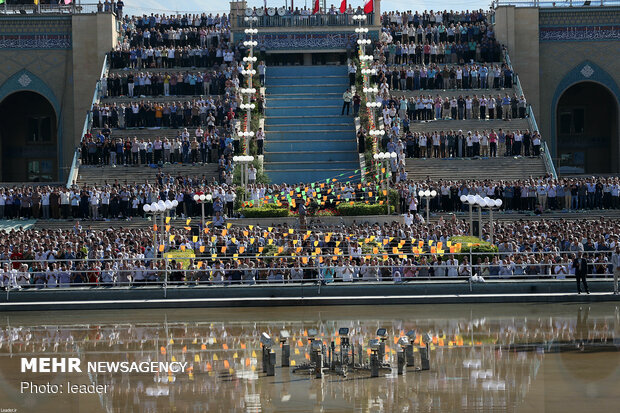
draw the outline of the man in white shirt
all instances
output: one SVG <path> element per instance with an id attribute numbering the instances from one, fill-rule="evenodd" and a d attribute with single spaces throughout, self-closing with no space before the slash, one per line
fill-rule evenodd
<path id="1" fill-rule="evenodd" d="M 407 211 L 406 215 L 405 213 L 404 216 L 404 222 L 405 226 L 409 227 L 412 225 L 413 225 L 414 220 L 414 216 L 411 213 L 411 211 Z"/>
<path id="2" fill-rule="evenodd" d="M 43 219 L 49 219 L 50 217 L 50 194 L 48 191 L 44 191 L 41 195 L 41 203 L 42 207 Z"/>
<path id="3" fill-rule="evenodd" d="M 347 260 L 342 268 L 342 281 L 347 282 L 351 282 L 354 280 L 355 274 L 355 270 L 353 266 L 350 261 L 351 260 Z"/>
<path id="4" fill-rule="evenodd" d="M 459 267 L 458 260 L 454 257 L 447 260 L 444 265 L 445 265 L 446 269 L 447 269 L 446 274 L 449 277 L 457 277 L 458 275 L 458 269 Z"/>
<path id="5" fill-rule="evenodd" d="M 99 200 L 100 202 L 99 193 L 95 190 L 93 190 L 90 195 L 90 199 L 91 219 L 96 221 L 99 217 L 98 211 L 99 209 Z"/>

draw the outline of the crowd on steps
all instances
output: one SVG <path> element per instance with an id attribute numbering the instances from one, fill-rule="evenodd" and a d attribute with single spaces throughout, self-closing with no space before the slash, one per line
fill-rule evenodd
<path id="1" fill-rule="evenodd" d="M 69 188 L 44 186 L 0 188 L 0 218 L 71 219 L 113 219 L 145 216 L 143 205 L 162 200 L 178 200 L 178 207 L 170 212 L 173 217 L 195 217 L 201 215 L 201 207 L 194 199 L 194 195 L 203 193 L 212 195 L 212 200 L 205 204 L 206 216 L 216 216 L 220 225 L 224 219 L 242 216 L 240 196 L 231 181 L 224 183 L 214 182 L 213 177 L 183 174 L 176 176 L 166 172 L 165 168 L 155 173 L 152 181 L 138 182 L 114 181 L 99 185 L 85 184 Z M 620 179 L 616 177 L 567 178 L 557 179 L 543 177 L 518 180 L 463 180 L 415 181 L 407 179 L 406 174 L 394 176 L 391 187 L 395 193 L 396 212 L 409 215 L 417 222 L 424 222 L 420 212 L 424 211 L 419 192 L 427 190 L 436 191 L 437 195 L 430 202 L 430 210 L 434 212 L 465 212 L 469 207 L 461 201 L 461 196 L 474 195 L 503 200 L 502 211 L 521 211 L 541 214 L 546 211 L 616 210 L 620 208 Z M 256 182 L 257 170 L 250 165 L 246 206 L 262 206 L 268 204 L 277 204 L 297 210 L 302 194 L 307 197 L 305 203 L 310 211 L 332 209 L 342 202 L 383 203 L 385 198 L 377 183 L 338 183 L 320 190 L 320 185 L 264 184 Z M 290 196 L 291 192 L 295 193 L 293 203 Z"/>

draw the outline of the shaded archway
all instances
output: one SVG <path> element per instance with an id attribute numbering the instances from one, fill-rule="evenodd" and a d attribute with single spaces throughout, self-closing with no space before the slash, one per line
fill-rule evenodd
<path id="1" fill-rule="evenodd" d="M 22 91 L 11 94 L 0 103 L 0 129 L 1 159 L 1 180 L 5 182 L 46 182 L 58 180 L 57 153 L 57 119 L 55 111 L 50 102 L 40 94 L 29 91 Z"/>
<path id="2" fill-rule="evenodd" d="M 582 81 L 571 86 L 565 90 L 558 101 L 556 119 L 557 152 L 559 160 L 560 173 L 615 173 L 620 172 L 620 165 L 618 159 L 619 148 L 618 129 L 618 107 L 616 99 L 608 88 L 596 82 L 588 81 Z"/>

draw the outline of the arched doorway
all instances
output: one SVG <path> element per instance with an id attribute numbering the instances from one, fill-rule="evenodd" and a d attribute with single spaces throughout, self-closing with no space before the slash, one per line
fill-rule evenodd
<path id="1" fill-rule="evenodd" d="M 54 108 L 46 98 L 37 93 L 29 91 L 22 91 L 9 95 L 0 104 L 0 115 L 1 175 L 0 179 L 4 182 L 52 182 L 58 180 L 57 154 L 57 118 Z"/>
<path id="2" fill-rule="evenodd" d="M 558 163 L 561 174 L 598 173 L 615 173 L 620 172 L 620 165 L 618 159 L 619 150 L 618 127 L 618 108 L 616 98 L 606 87 L 598 83 L 590 81 L 575 83 L 560 96 L 557 107 L 557 123 L 556 128 L 558 140 Z"/>

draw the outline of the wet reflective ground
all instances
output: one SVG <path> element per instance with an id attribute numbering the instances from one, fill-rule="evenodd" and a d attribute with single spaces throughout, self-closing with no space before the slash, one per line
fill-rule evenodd
<path id="1" fill-rule="evenodd" d="M 4 313 L 0 318 L 0 408 L 16 408 L 20 411 L 55 412 L 332 412 L 452 412 L 483 411 L 572 412 L 617 411 L 620 401 L 620 312 L 615 304 L 600 303 L 591 305 L 543 305 L 535 304 L 513 305 L 363 306 L 336 307 L 93 311 L 89 312 Z M 309 360 L 308 331 L 316 329 L 321 340 L 338 348 L 342 340 L 337 334 L 339 327 L 350 327 L 352 344 L 363 344 L 363 358 L 368 359 L 367 344 L 381 326 L 388 331 L 385 362 L 395 367 L 393 371 L 386 370 L 379 378 L 370 378 L 367 370 L 343 376 L 328 374 L 322 379 L 292 371 Z M 179 361 L 188 363 L 188 371 L 176 374 L 124 373 L 109 374 L 83 373 L 20 373 L 20 357 L 80 357 L 83 363 L 93 361 Z M 419 339 L 422 333 L 430 332 L 430 371 L 408 368 L 403 377 L 396 374 L 396 339 L 411 329 L 417 330 L 416 366 L 420 365 Z M 275 377 L 265 377 L 261 367 L 260 333 L 267 332 L 277 340 L 283 328 L 290 332 L 292 368 L 280 368 L 280 347 L 276 347 L 277 365 Z M 110 391 L 100 395 L 49 395 L 20 393 L 20 382 L 25 380 L 40 383 L 108 384 Z"/>

